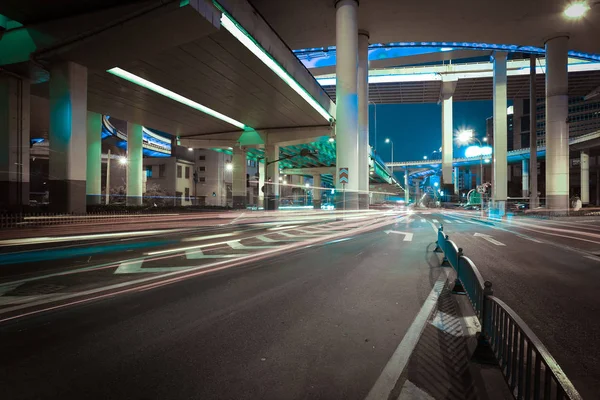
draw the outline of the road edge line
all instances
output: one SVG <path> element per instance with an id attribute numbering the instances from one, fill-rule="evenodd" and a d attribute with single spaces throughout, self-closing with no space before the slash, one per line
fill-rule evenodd
<path id="1" fill-rule="evenodd" d="M 398 346 L 387 363 L 379 377 L 369 392 L 365 400 L 379 400 L 388 399 L 396 384 L 405 369 L 420 338 L 427 322 L 431 316 L 435 308 L 440 295 L 449 278 L 449 272 L 442 270 L 439 277 L 417 315 Z"/>

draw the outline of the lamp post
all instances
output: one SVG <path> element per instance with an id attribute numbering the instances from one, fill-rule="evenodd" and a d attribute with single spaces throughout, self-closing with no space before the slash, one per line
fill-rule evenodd
<path id="1" fill-rule="evenodd" d="M 392 139 L 386 138 L 385 141 L 386 144 L 391 144 L 391 166 L 392 178 L 394 174 L 394 168 L 393 164 L 394 160 L 394 147 Z"/>
<path id="2" fill-rule="evenodd" d="M 473 136 L 473 130 L 463 130 L 459 132 L 457 137 L 459 142 L 466 144 L 474 140 L 479 144 L 480 169 L 481 185 L 483 187 L 485 187 L 483 181 L 484 180 L 483 175 L 483 146 L 482 141 L 477 138 Z M 480 207 L 481 217 L 484 218 L 484 193 L 480 193 L 481 197 L 480 203 Z M 484 143 L 487 141 L 487 137 L 483 138 Z"/>

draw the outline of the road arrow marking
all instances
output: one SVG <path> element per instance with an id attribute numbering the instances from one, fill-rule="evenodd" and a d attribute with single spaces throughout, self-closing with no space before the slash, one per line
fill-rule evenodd
<path id="1" fill-rule="evenodd" d="M 390 230 L 386 230 L 385 233 L 388 234 L 392 233 L 394 234 L 405 235 L 403 242 L 404 241 L 412 241 L 413 237 L 413 233 L 409 233 L 405 232 Z"/>
<path id="2" fill-rule="evenodd" d="M 474 236 L 476 237 L 480 237 L 489 242 L 498 246 L 505 246 L 505 244 L 498 241 L 494 239 L 489 235 L 485 234 L 475 233 Z"/>

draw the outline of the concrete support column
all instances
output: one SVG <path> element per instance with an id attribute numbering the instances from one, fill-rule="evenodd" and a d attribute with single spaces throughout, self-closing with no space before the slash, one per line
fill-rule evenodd
<path id="1" fill-rule="evenodd" d="M 266 202 L 265 209 L 272 210 L 277 210 L 279 205 L 280 184 L 279 179 L 279 171 L 278 162 L 272 162 L 279 159 L 279 145 L 269 145 L 271 146 L 266 146 L 265 151 L 269 164 L 266 169 L 267 170 L 266 174 L 265 199 Z"/>
<path id="2" fill-rule="evenodd" d="M 246 153 L 244 149 L 238 146 L 234 146 L 233 150 L 232 165 L 233 163 L 232 181 L 233 209 L 245 209 L 247 202 L 247 190 L 246 186 L 247 170 L 247 166 Z"/>
<path id="3" fill-rule="evenodd" d="M 537 171 L 537 99 L 536 76 L 536 55 L 530 55 L 530 163 L 529 167 L 530 185 L 529 191 L 530 199 L 530 209 L 534 209 L 538 207 L 538 189 L 537 180 L 538 176 Z"/>
<path id="4" fill-rule="evenodd" d="M 317 175 L 313 175 L 313 208 L 319 210 L 321 209 L 321 175 L 319 174 L 315 174 Z M 368 196 L 367 198 L 367 203 L 368 201 Z M 368 208 L 368 203 L 367 206 Z"/>
<path id="5" fill-rule="evenodd" d="M 529 160 L 527 159 L 523 159 L 522 162 L 522 197 L 529 197 Z"/>
<path id="6" fill-rule="evenodd" d="M 568 143 L 569 135 L 567 122 L 568 114 L 568 79 L 567 70 L 568 48 L 568 37 L 561 36 L 546 41 L 546 200 L 547 208 L 559 212 L 565 212 L 569 207 L 569 147 Z"/>
<path id="7" fill-rule="evenodd" d="M 87 205 L 97 205 L 101 204 L 101 179 L 102 155 L 101 150 L 102 114 L 87 111 L 87 146 L 86 189 Z"/>
<path id="8" fill-rule="evenodd" d="M 265 200 L 265 192 L 263 192 L 263 187 L 266 192 L 265 181 L 265 177 L 266 169 L 264 168 L 264 164 L 261 164 L 260 162 L 256 165 L 258 165 L 258 176 L 259 174 L 258 182 L 258 200 L 257 205 L 262 206 L 263 206 L 266 210 L 264 198 Z"/>
<path id="9" fill-rule="evenodd" d="M 359 170 L 358 141 L 358 95 L 357 91 L 358 75 L 358 2 L 354 0 L 339 0 L 336 4 L 336 49 L 337 53 L 336 74 L 336 149 L 337 169 L 348 168 L 348 183 L 340 184 L 337 172 L 335 178 L 338 209 L 358 209 Z"/>
<path id="10" fill-rule="evenodd" d="M 30 180 L 29 161 L 30 137 L 30 84 L 28 80 L 24 80 L 0 74 L 0 206 L 11 208 L 29 204 L 29 184 Z"/>
<path id="11" fill-rule="evenodd" d="M 453 182 L 452 177 L 453 146 L 453 100 L 452 96 L 442 99 L 442 181 L 445 186 Z"/>
<path id="12" fill-rule="evenodd" d="M 358 135 L 358 163 L 359 173 L 358 177 L 359 191 L 359 209 L 369 209 L 369 120 L 368 107 L 369 103 L 368 84 L 368 44 L 369 34 L 365 31 L 359 31 L 358 40 L 358 57 L 359 61 L 358 68 L 358 105 L 359 109 L 358 116 L 358 124 L 359 128 Z"/>
<path id="13" fill-rule="evenodd" d="M 453 175 L 454 195 L 458 195 L 459 193 L 459 184 L 460 172 L 459 167 L 455 167 L 453 171 Z"/>
<path id="14" fill-rule="evenodd" d="M 129 123 L 127 125 L 127 177 L 126 204 L 129 206 L 138 206 L 142 205 L 143 186 L 143 134 L 142 125 Z"/>
<path id="15" fill-rule="evenodd" d="M 580 177 L 581 181 L 580 198 L 583 205 L 589 204 L 589 152 L 586 150 L 580 152 Z"/>
<path id="16" fill-rule="evenodd" d="M 409 171 L 407 166 L 405 169 L 404 177 L 405 195 L 404 197 L 405 205 L 408 205 L 410 202 L 410 197 L 409 178 Z"/>
<path id="17" fill-rule="evenodd" d="M 87 68 L 71 62 L 64 62 L 53 65 L 50 71 L 49 92 L 50 96 L 49 159 L 49 180 L 50 208 L 55 212 L 86 213 L 86 150 L 87 100 Z"/>
<path id="18" fill-rule="evenodd" d="M 493 168 L 492 195 L 493 207 L 497 217 L 502 217 L 505 213 L 507 194 L 507 54 L 504 52 L 495 52 L 493 56 L 493 124 L 494 128 L 493 149 Z"/>
<path id="19" fill-rule="evenodd" d="M 596 206 L 600 206 L 600 170 L 597 170 L 596 173 Z"/>

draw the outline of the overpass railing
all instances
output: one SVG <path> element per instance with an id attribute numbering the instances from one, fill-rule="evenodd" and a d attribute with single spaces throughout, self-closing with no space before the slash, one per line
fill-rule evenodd
<path id="1" fill-rule="evenodd" d="M 535 400 L 564 399 L 578 400 L 582 398 L 555 360 L 540 340 L 511 307 L 493 295 L 492 283 L 484 280 L 476 266 L 463 252 L 443 231 L 443 225 L 438 228 L 436 252 L 443 252 L 444 256 L 442 266 L 452 266 L 457 275 L 453 293 L 466 294 L 482 327 L 479 337 L 479 344 L 491 349 L 511 391 L 516 399 L 531 399 Z"/>

